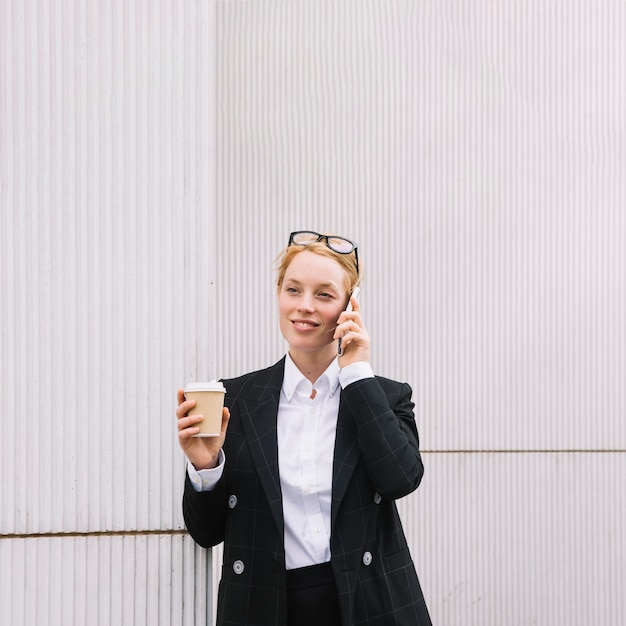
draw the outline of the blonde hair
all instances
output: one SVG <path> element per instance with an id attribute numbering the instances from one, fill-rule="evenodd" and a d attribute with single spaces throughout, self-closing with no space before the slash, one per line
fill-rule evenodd
<path id="1" fill-rule="evenodd" d="M 291 262 L 296 255 L 304 251 L 309 251 L 333 259 L 339 263 L 345 273 L 345 278 L 344 285 L 348 294 L 352 293 L 355 287 L 360 283 L 361 279 L 360 273 L 357 272 L 354 253 L 344 254 L 338 253 L 329 248 L 324 242 L 318 241 L 305 246 L 297 245 L 291 245 L 282 250 L 277 259 L 277 278 L 276 283 L 277 291 L 280 292 L 286 271 Z"/>

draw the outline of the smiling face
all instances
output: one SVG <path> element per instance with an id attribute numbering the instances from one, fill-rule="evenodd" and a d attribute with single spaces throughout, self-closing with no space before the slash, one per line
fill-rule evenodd
<path id="1" fill-rule="evenodd" d="M 336 354 L 337 347 L 333 337 L 339 315 L 346 305 L 348 299 L 345 271 L 335 259 L 306 250 L 294 255 L 286 271 L 278 295 L 281 333 L 289 344 L 292 358 L 297 359 L 298 354 L 316 355 L 331 361 Z"/>

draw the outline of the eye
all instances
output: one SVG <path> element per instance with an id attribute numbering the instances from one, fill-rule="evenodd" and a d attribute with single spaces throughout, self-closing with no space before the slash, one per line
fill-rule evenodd
<path id="1" fill-rule="evenodd" d="M 297 289 L 294 287 L 286 287 L 285 290 L 288 293 L 293 293 L 291 294 L 297 293 Z"/>

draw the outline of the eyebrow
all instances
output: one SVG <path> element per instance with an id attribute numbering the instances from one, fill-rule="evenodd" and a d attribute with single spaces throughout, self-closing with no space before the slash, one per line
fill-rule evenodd
<path id="1" fill-rule="evenodd" d="M 316 288 L 321 289 L 326 289 L 330 288 L 335 290 L 339 290 L 341 288 L 333 282 L 322 282 L 324 283 L 319 283 L 315 285 Z M 304 283 L 303 282 L 293 278 L 288 278 L 283 282 L 294 284 L 300 286 Z"/>

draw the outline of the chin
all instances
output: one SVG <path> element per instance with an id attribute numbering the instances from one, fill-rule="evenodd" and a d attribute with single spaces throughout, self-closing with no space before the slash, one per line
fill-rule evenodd
<path id="1" fill-rule="evenodd" d="M 329 351 L 330 344 L 328 342 L 322 343 L 316 343 L 300 341 L 294 341 L 289 344 L 291 349 L 304 353 L 320 353 L 325 351 Z"/>

